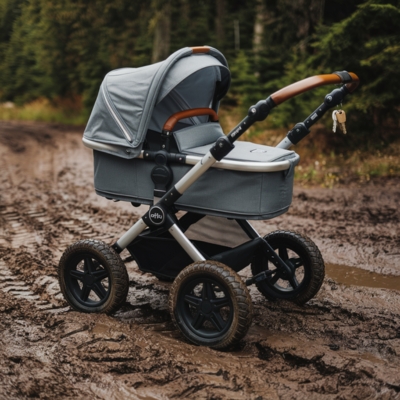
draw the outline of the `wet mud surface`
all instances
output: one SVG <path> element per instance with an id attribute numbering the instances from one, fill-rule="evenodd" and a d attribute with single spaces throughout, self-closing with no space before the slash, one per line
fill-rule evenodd
<path id="1" fill-rule="evenodd" d="M 371 182 L 366 186 L 334 189 L 313 189 L 295 188 L 293 205 L 288 213 L 273 220 L 253 223 L 260 233 L 265 234 L 277 229 L 297 230 L 311 237 L 318 245 L 327 264 L 327 276 L 319 294 L 303 307 L 285 302 L 268 302 L 252 286 L 251 293 L 254 305 L 254 319 L 248 334 L 236 348 L 223 352 L 194 346 L 186 342 L 172 324 L 167 305 L 169 285 L 148 274 L 141 273 L 125 252 L 121 254 L 126 263 L 130 279 L 128 300 L 114 316 L 81 314 L 70 310 L 60 293 L 56 272 L 59 257 L 68 245 L 83 238 L 96 238 L 111 243 L 129 228 L 144 208 L 135 209 L 128 204 L 110 202 L 95 195 L 92 183 L 93 171 L 91 152 L 81 145 L 81 129 L 37 123 L 0 122 L 0 131 L 0 357 L 0 399 L 46 398 L 141 399 L 189 398 L 196 399 L 400 399 L 400 182 L 395 180 Z"/>

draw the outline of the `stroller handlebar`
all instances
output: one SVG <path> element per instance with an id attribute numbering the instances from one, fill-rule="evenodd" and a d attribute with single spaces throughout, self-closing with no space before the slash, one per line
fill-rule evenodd
<path id="1" fill-rule="evenodd" d="M 347 89 L 351 94 L 356 89 L 359 83 L 359 78 L 355 73 L 344 71 L 340 72 L 335 72 L 331 74 L 319 75 L 313 76 L 294 83 L 279 90 L 270 96 L 276 105 L 278 105 L 285 101 L 302 93 L 317 87 L 330 84 L 338 84 L 345 83 Z"/>
<path id="2" fill-rule="evenodd" d="M 296 125 L 294 129 L 288 133 L 288 139 L 281 142 L 277 147 L 288 148 L 293 144 L 295 144 L 309 133 L 309 128 L 324 115 L 327 110 L 342 103 L 346 95 L 355 91 L 359 84 L 359 78 L 355 73 L 344 71 L 339 71 L 329 74 L 313 76 L 294 83 L 279 90 L 272 94 L 265 100 L 261 100 L 256 104 L 250 107 L 248 115 L 226 136 L 231 144 L 236 140 L 255 122 L 264 120 L 269 114 L 272 109 L 287 100 L 307 91 L 320 86 L 331 84 L 343 84 L 340 89 L 335 89 L 325 97 L 324 102 L 302 123 Z"/>
<path id="3" fill-rule="evenodd" d="M 211 120 L 211 121 L 215 122 L 219 121 L 217 113 L 213 110 L 209 108 L 195 108 L 188 110 L 182 111 L 174 114 L 168 118 L 163 127 L 163 132 L 168 132 L 172 131 L 177 122 L 182 119 L 197 116 L 209 115 Z"/>

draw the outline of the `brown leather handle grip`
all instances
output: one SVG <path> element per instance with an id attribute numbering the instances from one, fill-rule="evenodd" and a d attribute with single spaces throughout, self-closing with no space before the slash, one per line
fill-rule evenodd
<path id="1" fill-rule="evenodd" d="M 316 75 L 294 83 L 281 89 L 274 93 L 270 96 L 276 105 L 278 105 L 285 101 L 302 93 L 317 87 L 330 84 L 338 84 L 343 83 L 342 79 L 339 75 L 333 74 L 327 74 L 325 75 Z M 351 72 L 348 74 L 352 77 L 352 82 L 347 83 L 346 86 L 351 94 L 357 87 L 359 83 L 359 79 L 357 75 Z"/>
<path id="2" fill-rule="evenodd" d="M 218 117 L 217 113 L 213 110 L 208 108 L 196 108 L 194 109 L 187 110 L 179 112 L 178 112 L 169 117 L 167 121 L 165 123 L 163 129 L 165 131 L 171 131 L 179 120 L 195 116 L 209 115 L 211 117 L 211 121 L 216 122 L 218 121 Z"/>
<path id="3" fill-rule="evenodd" d="M 208 53 L 210 50 L 210 48 L 206 46 L 199 46 L 195 47 L 191 47 L 193 54 L 204 53 Z"/>

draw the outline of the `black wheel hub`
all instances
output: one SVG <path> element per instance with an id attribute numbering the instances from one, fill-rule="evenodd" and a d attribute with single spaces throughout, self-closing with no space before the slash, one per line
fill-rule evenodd
<path id="1" fill-rule="evenodd" d="M 86 254 L 75 259 L 75 262 L 72 263 L 66 274 L 66 280 L 73 296 L 80 303 L 89 307 L 97 307 L 105 303 L 109 296 L 110 292 L 110 273 L 106 268 L 102 266 L 100 262 L 90 254 Z"/>
<path id="2" fill-rule="evenodd" d="M 85 273 L 82 278 L 82 282 L 83 284 L 89 286 L 87 287 L 92 287 L 95 281 L 95 280 L 94 276 L 90 273 Z"/>
<path id="3" fill-rule="evenodd" d="M 195 334 L 203 338 L 214 338 L 223 335 L 228 331 L 233 319 L 233 305 L 227 289 L 219 282 L 212 278 L 200 278 L 191 280 L 182 286 L 180 293 L 178 304 L 179 313 L 185 324 Z"/>
<path id="4" fill-rule="evenodd" d="M 292 263 L 290 259 L 284 261 L 287 266 L 289 267 L 290 271 L 290 273 L 289 273 L 285 270 L 283 268 L 279 270 L 278 275 L 279 273 L 280 278 L 284 280 L 289 280 L 289 278 L 293 277 L 295 273 L 296 269 L 294 265 Z"/>
<path id="5" fill-rule="evenodd" d="M 270 271 L 266 279 L 257 283 L 258 288 L 269 300 L 284 299 L 296 299 L 304 290 L 312 279 L 310 261 L 314 255 L 309 253 L 309 245 L 307 240 L 295 233 L 278 231 L 265 237 L 269 244 L 279 257 L 285 263 L 285 267 L 279 266 L 269 260 L 265 254 L 260 256 L 252 263 L 252 270 L 254 275 L 263 271 Z"/>
<path id="6" fill-rule="evenodd" d="M 207 301 L 203 301 L 200 307 L 200 309 L 199 311 L 206 315 L 211 314 L 214 309 L 213 305 L 208 301 L 206 300 Z"/>

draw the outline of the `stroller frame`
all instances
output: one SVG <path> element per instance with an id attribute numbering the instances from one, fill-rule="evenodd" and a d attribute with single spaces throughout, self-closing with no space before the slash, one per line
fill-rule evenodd
<path id="1" fill-rule="evenodd" d="M 295 83 L 276 92 L 267 98 L 250 107 L 248 114 L 228 135 L 217 140 L 208 153 L 197 162 L 193 168 L 170 189 L 164 195 L 155 205 L 151 206 L 145 215 L 141 218 L 112 246 L 117 253 L 121 252 L 131 243 L 148 227 L 153 228 L 166 228 L 194 262 L 205 261 L 204 257 L 184 234 L 177 224 L 176 213 L 172 209 L 174 204 L 194 182 L 198 180 L 204 173 L 218 161 L 220 161 L 234 148 L 233 143 L 256 122 L 265 120 L 272 109 L 281 103 L 297 95 L 315 87 L 335 83 L 345 83 L 340 89 L 336 89 L 326 95 L 324 102 L 302 122 L 297 124 L 276 147 L 286 149 L 297 143 L 309 133 L 309 128 L 317 122 L 329 109 L 342 103 L 346 95 L 353 92 L 358 86 L 358 77 L 353 73 L 344 71 L 326 75 L 315 76 Z M 270 262 L 287 273 L 293 287 L 298 286 L 292 278 L 293 273 L 266 240 L 262 238 L 249 222 L 245 220 L 236 220 L 253 242 L 251 249 L 254 250 L 260 246 Z M 199 115 L 202 110 L 182 111 L 174 115 L 165 123 L 163 133 L 168 135 L 172 130 L 175 122 L 190 115 Z M 267 278 L 267 274 L 263 272 L 247 281 L 245 284 L 249 285 Z M 291 165 L 288 161 L 284 161 L 278 167 L 276 163 L 271 163 L 271 171 Z M 207 46 L 202 49 L 198 47 L 196 52 L 207 51 Z M 249 170 L 254 166 L 250 165 Z"/>
<path id="2" fill-rule="evenodd" d="M 88 260 L 88 246 L 80 242 L 68 248 L 60 262 L 59 271 L 60 285 L 65 297 L 73 308 L 87 312 L 114 312 L 125 299 L 127 292 L 126 277 L 118 254 L 127 248 L 135 259 L 135 242 L 145 230 L 155 237 L 168 232 L 181 247 L 193 263 L 181 271 L 171 287 L 170 306 L 173 319 L 185 337 L 194 343 L 215 348 L 226 348 L 237 342 L 246 334 L 251 322 L 250 298 L 246 286 L 256 284 L 260 291 L 270 300 L 281 298 L 291 300 L 301 304 L 313 297 L 321 287 L 324 276 L 324 264 L 318 249 L 310 240 L 292 232 L 278 232 L 262 237 L 246 219 L 235 219 L 250 240 L 243 244 L 217 252 L 207 260 L 200 249 L 186 236 L 176 216 L 177 210 L 174 206 L 180 197 L 208 170 L 217 163 L 220 168 L 235 169 L 235 161 L 223 161 L 234 147 L 234 142 L 256 122 L 266 119 L 272 109 L 292 97 L 319 86 L 330 84 L 343 84 L 325 96 L 324 102 L 303 121 L 297 124 L 276 147 L 286 149 L 297 143 L 310 132 L 309 128 L 319 120 L 329 109 L 342 103 L 345 97 L 357 88 L 359 81 L 356 74 L 345 71 L 310 77 L 283 88 L 250 108 L 246 117 L 228 134 L 220 137 L 203 157 L 169 153 L 165 150 L 155 151 L 142 150 L 139 158 L 154 160 L 160 156 L 170 161 L 195 165 L 166 192 L 160 191 L 161 198 L 127 231 L 111 246 L 113 250 L 100 250 L 95 246 L 98 257 L 93 257 L 103 266 L 102 257 L 113 258 L 110 285 L 125 281 L 125 286 L 112 306 L 104 310 L 105 298 L 93 306 L 80 305 L 72 299 L 68 285 L 73 285 L 65 273 L 71 263 L 76 266 L 78 260 L 85 259 L 85 275 L 72 274 L 97 293 L 100 289 L 95 284 L 97 274 L 105 277 L 105 272 L 100 272 Z M 299 284 L 295 274 L 300 258 L 287 259 L 287 252 L 272 243 L 279 238 L 290 241 L 294 235 L 297 242 L 294 247 L 309 253 L 315 253 L 315 270 L 307 271 L 311 283 L 299 292 Z M 179 112 L 171 116 L 164 125 L 162 135 L 168 140 L 176 123 L 181 119 L 199 115 L 209 115 L 212 121 L 219 121 L 215 110 L 198 108 Z M 252 277 L 246 280 L 245 286 L 235 274 L 247 266 L 253 258 L 258 258 L 256 263 L 269 262 L 277 269 L 254 268 Z M 283 171 L 293 168 L 295 164 L 288 160 L 263 164 L 263 171 Z M 276 271 L 288 281 L 292 290 L 275 290 L 272 274 Z M 84 144 L 95 150 L 106 149 L 109 145 L 90 141 L 84 138 Z M 260 167 L 260 163 L 240 163 L 242 170 L 253 171 Z M 194 285 L 201 281 L 203 286 L 201 298 L 193 295 Z M 221 307 L 230 307 L 226 321 L 217 315 Z M 215 331 L 208 331 L 202 328 L 207 319 L 215 326 Z M 194 316 L 181 304 L 185 301 L 195 308 Z M 210 49 L 206 47 L 193 48 L 193 53 L 207 53 Z M 215 287 L 226 296 L 219 300 L 212 291 Z M 203 217 L 189 211 L 186 215 L 195 220 Z M 166 275 L 159 278 L 175 278 Z M 247 298 L 241 304 L 240 298 Z M 84 255 L 78 257 L 79 250 Z M 77 285 L 74 290 L 80 293 Z"/>

